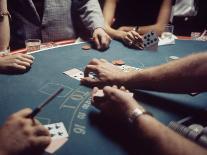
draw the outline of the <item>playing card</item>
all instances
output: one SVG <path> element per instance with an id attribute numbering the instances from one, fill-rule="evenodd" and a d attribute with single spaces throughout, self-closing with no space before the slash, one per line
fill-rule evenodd
<path id="1" fill-rule="evenodd" d="M 60 123 L 57 123 L 45 125 L 43 126 L 46 127 L 48 129 L 52 139 L 54 139 L 67 138 L 68 136 L 68 134 L 66 129 L 63 123 L 62 122 L 58 122 Z"/>
<path id="2" fill-rule="evenodd" d="M 79 81 L 82 80 L 80 79 L 84 77 L 84 73 L 78 69 L 74 68 L 72 69 L 71 69 L 67 71 L 63 72 L 65 74 Z"/>
<path id="3" fill-rule="evenodd" d="M 49 146 L 45 149 L 45 151 L 52 154 L 53 153 L 56 151 L 67 142 L 69 136 L 65 127 L 63 123 L 61 122 L 52 124 L 44 125 L 44 127 L 48 129 L 51 136 L 52 141 L 51 142 Z"/>
<path id="4" fill-rule="evenodd" d="M 75 68 L 71 69 L 67 71 L 63 72 L 65 74 L 79 81 L 83 78 L 84 78 L 84 74 L 83 71 L 82 71 L 78 69 Z M 95 74 L 91 72 L 90 74 L 89 72 L 89 77 L 94 78 L 92 79 L 96 78 L 96 75 Z"/>
<path id="5" fill-rule="evenodd" d="M 143 42 L 144 48 L 148 48 L 152 46 L 156 46 L 157 48 L 159 40 L 155 32 L 149 32 L 143 35 Z"/>
<path id="6" fill-rule="evenodd" d="M 120 68 L 122 71 L 127 72 L 140 70 L 140 68 L 138 68 L 126 65 L 123 65 L 119 66 L 116 67 Z"/>

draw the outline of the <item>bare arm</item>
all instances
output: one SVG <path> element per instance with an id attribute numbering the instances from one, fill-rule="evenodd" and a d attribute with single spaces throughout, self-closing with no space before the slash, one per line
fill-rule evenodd
<path id="1" fill-rule="evenodd" d="M 206 81 L 207 75 L 207 52 L 203 53 L 201 53 L 188 56 L 156 67 L 153 67 L 136 72 L 132 72 L 131 75 L 127 75 L 127 77 L 125 77 L 125 85 L 129 87 L 135 87 L 139 89 L 154 90 L 158 91 L 173 92 L 189 92 L 206 91 L 207 89 Z"/>
<path id="2" fill-rule="evenodd" d="M 7 47 L 9 46 L 10 37 L 10 33 L 9 20 L 8 16 L 4 16 L 3 20 L 1 21 L 0 22 L 0 50 L 4 50 L 8 48 Z M 7 11 L 7 0 L 0 0 L 0 11 L 4 12 Z"/>
<path id="3" fill-rule="evenodd" d="M 113 20 L 115 15 L 116 6 L 117 4 L 117 0 L 105 0 L 104 6 L 103 9 L 103 14 L 105 21 L 106 32 L 113 38 L 115 39 L 122 40 L 123 38 L 126 34 L 126 32 L 119 30 L 114 29 L 110 26 L 113 24 Z"/>
<path id="4" fill-rule="evenodd" d="M 153 31 L 157 32 L 158 35 L 162 35 L 160 34 L 164 31 L 164 27 L 167 23 L 168 24 L 170 17 L 172 5 L 171 2 L 172 4 L 171 0 L 163 0 L 162 4 L 160 8 L 159 14 L 157 20 L 157 21 L 154 25 L 150 25 L 144 26 L 139 27 L 138 32 L 140 34 L 144 34 L 148 32 L 153 30 Z"/>
<path id="5" fill-rule="evenodd" d="M 197 155 L 195 154 L 203 155 L 207 154 L 207 150 L 179 135 L 173 131 L 166 127 L 155 119 L 148 115 L 142 115 L 136 119 L 134 123 L 135 125 L 136 132 L 139 137 L 143 138 L 143 140 L 147 141 L 151 148 L 154 153 L 154 154 L 165 155 L 192 155 Z"/>
<path id="6" fill-rule="evenodd" d="M 137 140 L 146 142 L 150 149 L 150 153 L 162 155 L 203 155 L 207 153 L 207 150 L 188 140 L 166 127 L 157 120 L 149 115 L 142 114 L 132 119 L 135 133 L 137 136 Z M 131 115 L 135 109 L 145 109 L 138 104 L 135 99 L 128 94 L 126 88 L 122 87 L 118 90 L 116 86 L 111 87 L 107 86 L 103 88 L 103 92 L 105 97 L 106 98 L 101 100 L 97 100 L 96 96 L 96 92 L 99 91 L 97 87 L 93 89 L 92 96 L 92 105 L 101 110 L 105 114 L 114 119 L 127 120 L 128 118 L 132 118 Z M 139 152 L 140 146 L 137 146 L 137 152 Z"/>

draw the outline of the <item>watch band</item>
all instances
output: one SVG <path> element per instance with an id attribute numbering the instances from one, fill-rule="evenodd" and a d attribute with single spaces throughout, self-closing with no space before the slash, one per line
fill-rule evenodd
<path id="1" fill-rule="evenodd" d="M 144 109 L 145 108 L 135 108 L 129 115 L 128 119 L 130 123 L 132 123 L 139 117 L 144 114 L 148 114 L 148 115 L 152 116 L 152 114 Z"/>

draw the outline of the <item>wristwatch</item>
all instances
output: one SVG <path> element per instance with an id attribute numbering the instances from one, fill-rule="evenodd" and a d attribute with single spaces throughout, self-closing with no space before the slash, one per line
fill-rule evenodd
<path id="1" fill-rule="evenodd" d="M 139 117 L 144 114 L 148 114 L 148 115 L 152 116 L 152 114 L 144 109 L 145 108 L 139 107 L 141 108 L 135 108 L 129 115 L 128 119 L 130 123 L 132 123 Z"/>
<path id="2" fill-rule="evenodd" d="M 4 17 L 4 16 L 8 16 L 9 18 L 10 19 L 11 19 L 11 15 L 10 15 L 9 11 L 0 11 L 0 22 L 3 21 Z"/>

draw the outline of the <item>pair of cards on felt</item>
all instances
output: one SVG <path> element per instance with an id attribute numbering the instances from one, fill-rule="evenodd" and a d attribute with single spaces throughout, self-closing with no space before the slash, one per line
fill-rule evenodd
<path id="1" fill-rule="evenodd" d="M 62 72 L 70 77 L 75 79 L 79 81 L 83 78 L 84 78 L 84 74 L 83 71 L 80 70 L 76 68 L 75 68 L 68 70 L 64 72 Z M 133 71 L 138 70 L 140 70 L 140 68 L 138 68 L 126 65 L 119 65 L 121 66 L 116 66 L 117 68 L 118 70 L 118 68 L 125 72 Z M 93 78 L 94 80 L 96 77 L 97 76 L 93 73 L 89 73 L 89 77 Z"/>

